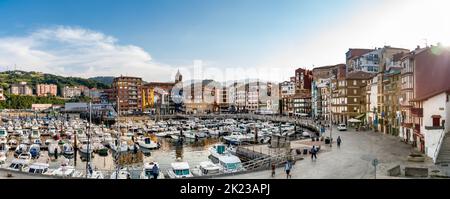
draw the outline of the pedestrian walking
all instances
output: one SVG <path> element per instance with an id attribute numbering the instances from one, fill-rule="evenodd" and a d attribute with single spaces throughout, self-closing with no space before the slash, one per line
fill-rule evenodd
<path id="1" fill-rule="evenodd" d="M 275 163 L 272 163 L 271 170 L 272 168 L 272 177 L 276 176 L 275 175 L 275 170 L 276 168 Z"/>
<path id="2" fill-rule="evenodd" d="M 152 169 L 153 179 L 157 179 L 159 175 L 159 169 L 157 165 L 155 164 Z"/>
<path id="3" fill-rule="evenodd" d="M 291 176 L 290 172 L 292 168 L 292 163 L 288 160 L 286 163 L 285 167 L 285 171 L 287 176 L 287 180 L 289 178 L 291 178 Z"/>
<path id="4" fill-rule="evenodd" d="M 54 155 L 55 159 L 58 159 L 58 147 L 56 147 L 54 151 Z"/>
<path id="5" fill-rule="evenodd" d="M 315 148 L 314 144 L 310 152 L 311 156 L 312 161 L 313 160 L 316 160 L 317 158 L 317 154 L 316 156 L 317 151 L 316 146 Z"/>
<path id="6" fill-rule="evenodd" d="M 337 147 L 338 145 L 339 149 L 342 141 L 340 136 L 338 136 L 337 141 Z"/>

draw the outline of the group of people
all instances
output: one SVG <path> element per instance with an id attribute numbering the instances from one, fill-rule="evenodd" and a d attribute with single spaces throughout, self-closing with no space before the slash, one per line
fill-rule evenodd
<path id="1" fill-rule="evenodd" d="M 293 167 L 293 163 L 291 160 L 287 160 L 285 164 L 285 168 L 284 168 L 286 173 L 286 177 L 287 179 L 292 178 L 291 171 Z M 310 151 L 312 161 L 318 160 L 317 159 L 317 154 L 320 148 L 313 146 Z M 275 177 L 276 164 L 275 166 L 274 162 L 271 166 L 272 172 L 272 177 Z M 339 149 L 342 142 L 342 140 L 340 136 L 339 135 L 336 141 Z"/>

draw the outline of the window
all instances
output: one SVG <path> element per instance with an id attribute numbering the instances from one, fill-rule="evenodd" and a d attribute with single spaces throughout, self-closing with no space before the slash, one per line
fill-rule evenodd
<path id="1" fill-rule="evenodd" d="M 357 94 L 357 90 L 355 88 L 353 91 L 353 94 Z"/>
<path id="2" fill-rule="evenodd" d="M 433 127 L 439 127 L 440 125 L 440 118 L 433 118 Z"/>
<path id="3" fill-rule="evenodd" d="M 356 103 L 357 102 L 357 98 L 354 98 L 354 102 Z"/>

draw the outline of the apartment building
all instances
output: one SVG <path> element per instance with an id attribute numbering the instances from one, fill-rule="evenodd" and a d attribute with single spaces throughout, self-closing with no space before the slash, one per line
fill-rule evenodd
<path id="1" fill-rule="evenodd" d="M 114 78 L 112 85 L 114 95 L 116 99 L 114 100 L 116 104 L 119 99 L 120 110 L 120 114 L 131 114 L 142 111 L 142 104 L 141 91 L 140 87 L 142 86 L 142 79 L 138 77 L 122 76 Z"/>
<path id="2" fill-rule="evenodd" d="M 10 94 L 15 95 L 29 95 L 29 96 L 33 95 L 33 91 L 31 87 L 25 82 L 19 82 L 21 83 L 13 84 L 10 87 Z"/>

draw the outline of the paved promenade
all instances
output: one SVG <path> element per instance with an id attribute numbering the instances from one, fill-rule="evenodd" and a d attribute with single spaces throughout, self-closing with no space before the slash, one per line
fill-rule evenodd
<path id="1" fill-rule="evenodd" d="M 327 151 L 318 154 L 318 160 L 312 161 L 309 156 L 305 160 L 299 161 L 294 165 L 292 172 L 292 178 L 299 179 L 371 179 L 375 178 L 375 170 L 371 163 L 373 159 L 377 158 L 379 162 L 377 169 L 377 178 L 391 178 L 386 175 L 387 170 L 396 165 L 410 166 L 433 167 L 432 161 L 428 159 L 425 163 L 413 163 L 407 161 L 407 156 L 414 150 L 408 145 L 400 142 L 398 138 L 388 135 L 380 134 L 382 133 L 353 131 L 338 132 L 334 129 L 333 134 L 334 140 L 340 135 L 343 141 L 339 149 L 334 142 L 332 147 L 322 145 Z M 258 179 L 265 179 L 272 178 L 269 170 L 239 175 L 222 177 L 225 178 L 232 178 L 239 179 L 243 178 Z M 278 179 L 285 179 L 286 175 L 283 168 L 277 168 L 275 178 Z"/>

